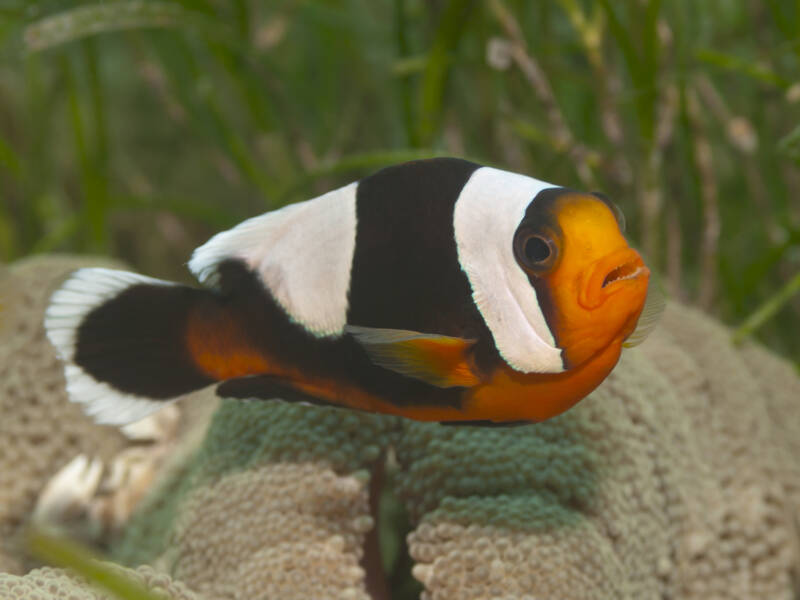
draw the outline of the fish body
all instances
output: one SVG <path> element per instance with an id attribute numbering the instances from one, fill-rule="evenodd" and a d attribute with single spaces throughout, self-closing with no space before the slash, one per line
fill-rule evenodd
<path id="1" fill-rule="evenodd" d="M 424 421 L 494 423 L 541 421 L 563 412 L 593 390 L 615 366 L 624 342 L 634 331 L 648 295 L 649 270 L 623 237 L 618 211 L 603 196 L 576 192 L 528 177 L 456 159 L 431 159 L 394 166 L 322 196 L 258 216 L 216 236 L 196 250 L 188 266 L 205 287 L 193 288 L 122 271 L 84 268 L 74 273 L 52 297 L 44 325 L 65 366 L 68 393 L 100 422 L 120 424 L 135 421 L 185 393 L 216 383 L 221 396 L 310 402 L 403 416 Z"/>

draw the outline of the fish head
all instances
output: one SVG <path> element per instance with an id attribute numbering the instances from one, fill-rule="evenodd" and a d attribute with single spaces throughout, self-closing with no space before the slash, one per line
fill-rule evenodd
<path id="1" fill-rule="evenodd" d="M 630 247 L 623 234 L 624 222 L 620 211 L 602 195 L 581 193 L 555 188 L 544 192 L 531 204 L 514 237 L 514 255 L 536 291 L 541 307 L 557 345 L 561 349 L 565 368 L 570 369 L 582 364 L 612 344 L 621 344 L 634 332 L 647 297 L 650 272 L 639 253 Z"/>

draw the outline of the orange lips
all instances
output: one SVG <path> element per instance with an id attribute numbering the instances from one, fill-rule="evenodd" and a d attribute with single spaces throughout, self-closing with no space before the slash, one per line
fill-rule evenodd
<path id="1" fill-rule="evenodd" d="M 584 284 L 579 295 L 579 302 L 582 307 L 588 310 L 594 310 L 604 303 L 609 297 L 619 291 L 623 282 L 634 280 L 640 277 L 649 277 L 649 270 L 645 265 L 639 253 L 629 247 L 625 247 L 602 258 L 586 271 L 585 275 Z"/>

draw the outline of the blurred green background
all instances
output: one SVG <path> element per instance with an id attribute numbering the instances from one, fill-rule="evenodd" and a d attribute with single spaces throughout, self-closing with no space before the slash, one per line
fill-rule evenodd
<path id="1" fill-rule="evenodd" d="M 84 2 L 0 0 L 0 260 L 7 262 L 32 253 L 64 251 L 112 254 L 152 275 L 189 280 L 184 266 L 193 248 L 213 234 L 249 216 L 326 191 L 387 164 L 439 154 L 462 156 L 567 186 L 603 191 L 624 208 L 631 238 L 643 249 L 673 297 L 701 306 L 800 363 L 800 121 L 800 2 L 781 0 L 624 0 L 534 2 L 515 0 L 213 0 Z"/>

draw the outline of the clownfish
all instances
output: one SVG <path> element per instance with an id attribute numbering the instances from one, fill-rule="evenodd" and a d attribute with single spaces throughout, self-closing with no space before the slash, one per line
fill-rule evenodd
<path id="1" fill-rule="evenodd" d="M 257 216 L 215 236 L 194 251 L 188 266 L 204 287 L 191 287 L 119 270 L 92 268 L 76 270 L 53 295 L 45 316 L 46 333 L 64 363 L 68 394 L 101 424 L 123 424 L 136 421 L 186 393 L 214 384 L 221 397 L 309 402 L 447 423 L 494 424 L 543 421 L 568 409 L 598 386 L 616 365 L 624 345 L 639 342 L 653 326 L 659 303 L 649 288 L 650 273 L 638 252 L 626 243 L 622 213 L 602 194 L 582 193 L 525 176 L 451 157 L 399 164 L 318 197 Z"/>

